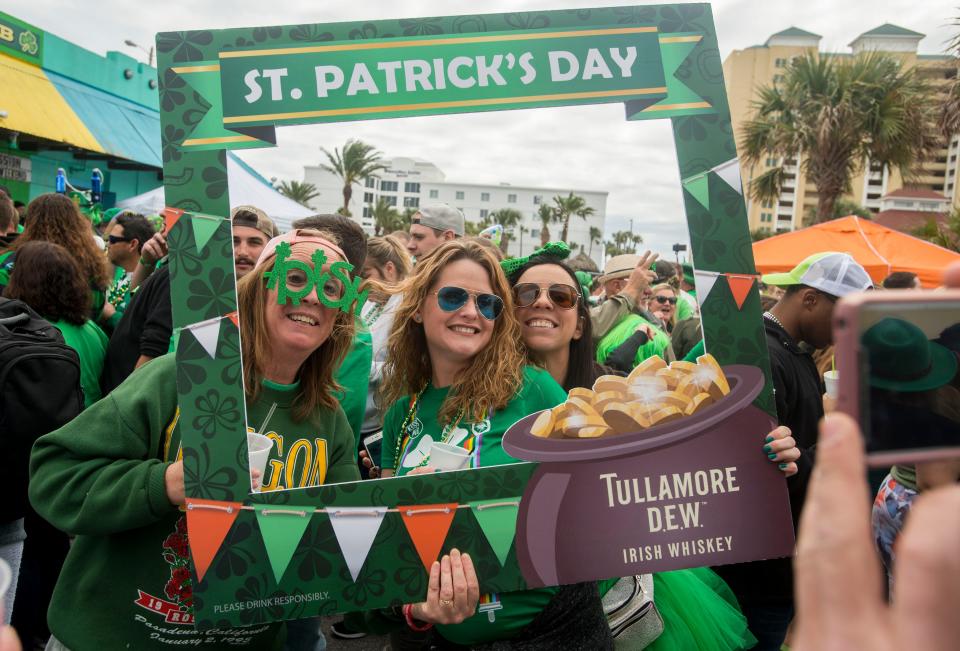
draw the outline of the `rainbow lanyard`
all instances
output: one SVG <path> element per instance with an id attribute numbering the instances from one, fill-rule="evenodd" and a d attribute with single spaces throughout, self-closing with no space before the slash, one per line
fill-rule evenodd
<path id="1" fill-rule="evenodd" d="M 411 398 L 410 407 L 401 427 L 400 440 L 395 453 L 394 464 L 395 472 L 399 472 L 402 463 L 412 450 L 409 450 L 412 437 L 410 433 L 411 427 L 418 415 L 420 399 L 428 387 L 429 383 Z M 480 451 L 482 443 L 482 433 L 473 432 L 473 436 L 469 437 L 462 447 L 471 453 L 472 467 L 480 467 Z M 440 437 L 442 442 L 449 443 L 453 433 L 463 416 L 461 409 L 453 422 L 444 426 Z M 428 464 L 429 456 L 425 456 L 418 466 L 424 466 Z M 486 409 L 481 414 L 481 422 L 486 419 Z"/>

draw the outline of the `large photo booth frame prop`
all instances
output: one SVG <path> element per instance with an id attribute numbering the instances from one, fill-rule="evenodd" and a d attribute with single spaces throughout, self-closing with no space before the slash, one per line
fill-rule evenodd
<path id="1" fill-rule="evenodd" d="M 773 400 L 748 225 L 712 14 L 709 4 L 654 5 L 163 33 L 157 35 L 163 162 L 174 322 L 177 333 L 179 419 L 186 488 L 195 624 L 202 629 L 368 609 L 424 598 L 430 562 L 454 546 L 473 555 L 491 618 L 496 607 L 496 594 L 530 586 L 788 555 L 793 547 L 784 481 L 758 451 L 772 422 Z M 743 404 L 753 401 L 752 434 L 745 443 L 720 442 L 720 449 L 743 448 L 745 472 L 737 495 L 713 496 L 710 502 L 725 505 L 704 518 L 756 544 L 651 562 L 627 556 L 574 574 L 519 562 L 519 536 L 536 537 L 536 530 L 516 524 L 521 500 L 537 465 L 531 463 L 265 493 L 250 493 L 229 207 L 226 150 L 275 145 L 274 125 L 606 102 L 624 102 L 628 119 L 670 118 L 679 165 L 705 335 L 710 353 L 723 365 L 755 366 L 758 388 Z M 543 64 L 552 39 L 566 39 L 563 50 L 577 51 L 586 65 L 590 43 L 637 46 L 637 80 L 607 79 L 595 59 L 591 64 L 595 79 L 579 79 L 559 93 L 542 76 L 524 88 L 519 64 L 505 87 L 449 88 L 427 107 L 423 96 L 397 89 L 398 97 L 333 98 L 337 75 L 325 69 L 328 97 L 317 99 L 304 84 L 316 65 L 369 59 L 370 53 L 397 46 L 422 50 L 466 44 L 481 54 L 521 47 L 532 53 L 540 75 L 561 74 Z M 249 70 L 279 61 L 287 72 L 248 77 Z M 580 528 L 601 537 L 610 535 L 601 522 Z M 617 511 L 616 527 L 631 531 L 627 512 Z M 559 546 L 565 533 L 554 520 L 550 535 Z M 699 461 L 687 459 L 678 467 L 696 468 Z M 635 528 L 647 521 L 638 511 Z"/>

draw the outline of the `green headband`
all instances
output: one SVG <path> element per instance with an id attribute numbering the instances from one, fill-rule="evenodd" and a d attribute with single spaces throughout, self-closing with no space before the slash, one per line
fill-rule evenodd
<path id="1" fill-rule="evenodd" d="M 296 306 L 316 288 L 319 301 L 326 307 L 339 309 L 346 313 L 352 312 L 357 304 L 363 305 L 370 290 L 358 291 L 362 281 L 359 277 L 351 279 L 349 273 L 354 267 L 348 262 L 340 261 L 332 263 L 327 273 L 321 269 L 327 260 L 323 249 L 317 248 L 312 255 L 313 268 L 301 260 L 288 259 L 291 253 L 291 245 L 287 242 L 280 242 L 275 249 L 276 261 L 272 270 L 264 272 L 263 277 L 268 280 L 267 289 L 277 289 L 278 296 L 277 303 L 283 305 L 289 302 Z M 288 282 L 290 271 L 300 271 L 305 279 L 302 286 L 290 287 Z M 335 289 L 328 292 L 332 282 Z"/>
<path id="2" fill-rule="evenodd" d="M 512 258 L 501 261 L 500 264 L 503 270 L 508 277 L 527 264 L 534 258 L 542 256 L 549 256 L 561 260 L 565 260 L 570 254 L 570 248 L 565 242 L 559 241 L 550 242 L 535 250 L 529 256 Z"/>

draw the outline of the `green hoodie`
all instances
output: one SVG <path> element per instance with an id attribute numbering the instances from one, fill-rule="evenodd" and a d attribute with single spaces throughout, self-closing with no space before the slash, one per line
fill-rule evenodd
<path id="1" fill-rule="evenodd" d="M 122 385 L 62 428 L 39 439 L 32 450 L 29 495 L 34 508 L 53 525 L 76 537 L 61 573 L 47 615 L 52 634 L 68 648 L 78 651 L 103 647 L 151 650 L 196 646 L 206 649 L 270 649 L 280 645 L 281 623 L 201 632 L 192 627 L 193 596 L 188 565 L 188 543 L 184 515 L 166 496 L 164 472 L 181 454 L 176 392 L 176 369 L 173 355 L 165 355 L 136 370 Z M 353 439 L 342 410 L 323 410 L 301 424 L 294 424 L 288 408 L 297 387 L 266 385 L 258 400 L 247 405 L 250 422 L 259 428 L 274 401 L 278 404 L 266 428 L 269 436 L 287 444 L 273 452 L 286 456 L 267 467 L 266 480 L 299 485 L 302 477 L 336 482 L 360 479 L 353 458 Z M 307 455 L 315 459 L 306 469 Z M 324 452 L 324 459 L 318 463 L 318 451 Z"/>

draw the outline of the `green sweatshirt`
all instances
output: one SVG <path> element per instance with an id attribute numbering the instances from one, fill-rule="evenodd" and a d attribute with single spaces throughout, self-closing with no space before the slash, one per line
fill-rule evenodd
<path id="1" fill-rule="evenodd" d="M 472 451 L 472 466 L 491 466 L 517 462 L 504 452 L 501 444 L 502 436 L 513 423 L 529 414 L 556 406 L 566 399 L 566 394 L 545 370 L 527 366 L 524 370 L 522 386 L 512 401 L 479 423 L 464 423 L 455 428 L 448 428 L 447 435 L 443 436 L 444 427 L 437 421 L 436 415 L 449 390 L 430 387 L 421 395 L 418 409 L 408 429 L 410 436 L 404 438 L 399 464 L 395 464 L 401 429 L 411 408 L 409 398 L 395 402 L 385 415 L 382 465 L 386 468 L 396 468 L 397 475 L 405 475 L 423 461 L 427 440 L 440 441 L 445 438 L 451 443 Z M 551 600 L 557 587 L 498 594 L 502 609 L 497 611 L 493 623 L 487 613 L 476 613 L 459 625 L 436 627 L 445 638 L 457 644 L 468 645 L 508 639 L 514 636 L 534 619 Z"/>
<path id="2" fill-rule="evenodd" d="M 52 323 L 62 334 L 66 344 L 76 351 L 80 360 L 81 374 L 81 385 L 84 395 L 84 408 L 89 407 L 101 398 L 100 377 L 102 370 L 108 342 L 108 338 L 97 324 L 92 320 L 88 320 L 82 325 L 77 325 L 61 320 Z"/>
<path id="3" fill-rule="evenodd" d="M 164 472 L 180 454 L 180 433 L 177 415 L 175 359 L 167 354 L 137 369 L 122 385 L 62 428 L 39 439 L 32 450 L 29 495 L 34 508 L 53 525 L 76 537 L 61 572 L 47 616 L 52 634 L 68 648 L 79 651 L 104 647 L 152 650 L 198 646 L 204 649 L 276 649 L 281 641 L 281 623 L 198 633 L 192 623 L 193 596 L 188 566 L 188 544 L 184 514 L 166 497 Z M 279 405 L 266 429 L 288 442 L 331 432 L 330 439 L 312 438 L 311 450 L 327 449 L 326 461 L 310 474 L 332 481 L 359 479 L 351 455 L 349 469 L 340 459 L 352 443 L 342 410 L 319 412 L 313 424 L 302 423 L 296 431 L 286 430 L 290 413 Z M 296 394 L 288 388 L 265 387 L 262 397 L 248 407 L 251 421 L 259 427 L 274 398 Z M 297 454 L 292 477 L 302 476 L 308 449 Z M 293 455 L 292 445 L 284 448 L 284 454 Z"/>
<path id="4" fill-rule="evenodd" d="M 596 358 L 599 363 L 603 364 L 609 355 L 629 338 L 640 324 L 648 324 L 655 333 L 654 338 L 638 348 L 633 366 L 654 355 L 667 359 L 666 349 L 670 346 L 670 338 L 667 334 L 638 315 L 632 313 L 626 317 L 603 338 L 598 345 Z"/>

